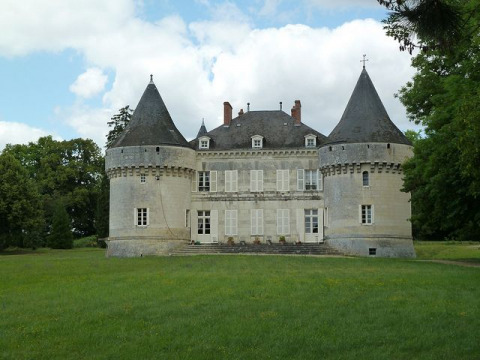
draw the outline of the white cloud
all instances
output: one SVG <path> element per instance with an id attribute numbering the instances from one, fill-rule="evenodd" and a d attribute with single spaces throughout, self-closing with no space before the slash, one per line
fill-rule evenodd
<path id="1" fill-rule="evenodd" d="M 0 151 L 4 148 L 6 144 L 25 144 L 29 142 L 35 142 L 38 138 L 49 135 L 47 131 L 30 126 L 23 123 L 12 122 L 0 121 Z"/>
<path id="2" fill-rule="evenodd" d="M 135 108 L 149 80 L 149 74 L 153 73 L 155 82 L 178 128 L 188 138 L 195 137 L 203 117 L 209 130 L 222 124 L 223 101 L 230 101 L 236 112 L 250 101 L 252 110 L 278 109 L 278 102 L 282 100 L 284 110 L 288 113 L 295 99 L 302 100 L 302 118 L 309 125 L 327 135 L 339 121 L 360 73 L 362 54 L 366 53 L 368 58 L 367 69 L 393 121 L 403 130 L 415 127 L 406 120 L 404 108 L 393 95 L 413 74 L 408 55 L 399 52 L 395 41 L 385 36 L 382 24 L 372 20 L 359 20 L 347 23 L 335 29 L 313 28 L 303 25 L 289 25 L 279 28 L 255 29 L 246 15 L 232 2 L 216 5 L 201 1 L 212 10 L 213 20 L 187 24 L 178 16 L 168 16 L 155 23 L 148 23 L 134 16 L 134 2 L 126 0 L 107 0 L 99 3 L 95 0 L 86 0 L 80 3 L 48 0 L 18 2 L 15 0 L 6 0 L 8 17 L 3 10 L 0 14 L 0 54 L 16 55 L 39 50 L 59 50 L 69 47 L 84 55 L 91 68 L 79 76 L 70 89 L 79 96 L 88 97 L 103 91 L 104 81 L 100 69 L 113 69 L 115 76 L 112 86 L 103 96 L 104 107 L 96 109 L 77 104 L 64 111 L 63 120 L 82 136 L 92 138 L 102 147 L 108 130 L 106 123 L 117 110 L 127 104 Z M 276 2 L 267 0 L 264 11 L 275 11 Z M 320 0 L 308 0 L 320 4 Z"/>
<path id="3" fill-rule="evenodd" d="M 74 83 L 70 87 L 70 91 L 81 97 L 85 98 L 89 98 L 98 94 L 104 90 L 108 77 L 103 73 L 101 69 L 97 68 L 90 68 L 85 72 L 78 76 Z"/>

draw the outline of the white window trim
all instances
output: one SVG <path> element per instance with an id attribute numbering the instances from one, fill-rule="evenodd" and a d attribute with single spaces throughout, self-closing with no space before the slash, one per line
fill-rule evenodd
<path id="1" fill-rule="evenodd" d="M 289 170 L 284 170 L 280 169 L 282 170 L 276 170 L 276 179 L 277 191 L 281 192 L 285 192 L 289 191 Z"/>
<path id="2" fill-rule="evenodd" d="M 199 149 L 203 150 L 204 149 L 209 149 L 210 143 L 210 138 L 205 136 L 199 138 Z M 202 142 L 206 142 L 206 146 L 202 144 Z"/>
<path id="3" fill-rule="evenodd" d="M 134 211 L 134 223 L 135 227 L 142 227 L 140 228 L 148 227 L 149 225 L 149 208 L 145 208 L 141 207 L 143 208 L 135 208 Z M 139 225 L 138 222 L 138 220 L 139 210 L 143 210 L 144 208 L 146 211 L 146 224 Z"/>
<path id="4" fill-rule="evenodd" d="M 237 235 L 238 231 L 238 223 L 237 210 L 225 210 L 225 235 L 228 236 L 233 236 Z"/>
<path id="5" fill-rule="evenodd" d="M 277 235 L 289 235 L 290 233 L 290 213 L 289 209 L 277 209 Z"/>
<path id="6" fill-rule="evenodd" d="M 252 148 L 255 149 L 262 149 L 263 147 L 263 141 L 264 137 L 260 135 L 255 135 L 251 137 L 252 144 Z M 259 146 L 255 144 L 256 141 L 260 141 L 260 145 Z"/>
<path id="7" fill-rule="evenodd" d="M 359 223 L 362 225 L 366 226 L 370 226 L 374 224 L 374 205 L 372 204 L 362 204 L 360 205 L 359 206 Z M 370 206 L 371 212 L 371 221 L 372 222 L 368 223 L 369 222 L 363 223 L 362 218 L 362 207 L 364 206 Z"/>
<path id="8" fill-rule="evenodd" d="M 323 182 L 321 178 L 321 174 L 319 170 L 311 169 L 297 169 L 297 191 L 319 191 L 323 190 Z M 316 189 L 314 190 L 312 189 L 306 190 L 306 185 L 307 179 L 306 172 L 309 171 L 316 171 Z"/>
<path id="9" fill-rule="evenodd" d="M 366 188 L 370 187 L 370 173 L 367 171 L 363 171 L 362 174 L 362 185 L 365 189 Z M 367 179 L 366 177 L 367 183 L 367 185 L 364 184 L 364 175 L 367 174 Z"/>
<path id="10" fill-rule="evenodd" d="M 316 141 L 317 140 L 316 136 L 312 134 L 307 134 L 309 135 L 305 135 L 305 147 L 308 148 L 315 148 L 317 146 Z M 309 140 L 313 140 L 313 145 L 309 146 L 308 143 Z"/>
<path id="11" fill-rule="evenodd" d="M 250 170 L 250 191 L 253 192 L 263 192 L 263 170 Z"/>
<path id="12" fill-rule="evenodd" d="M 318 235 L 320 232 L 320 228 L 319 213 L 318 209 L 304 209 L 304 220 L 305 234 L 314 235 Z M 314 218 L 316 218 L 317 226 L 317 232 L 313 232 L 313 228 Z M 311 219 L 310 220 L 310 231 L 312 232 L 307 232 L 306 225 L 307 227 L 307 218 Z M 313 214 L 313 211 L 316 211 L 316 214 Z M 307 212 L 311 212 L 308 215 Z"/>
<path id="13" fill-rule="evenodd" d="M 254 236 L 259 235 L 257 236 L 262 236 L 264 235 L 263 216 L 263 209 L 251 209 L 251 235 Z"/>
<path id="14" fill-rule="evenodd" d="M 226 170 L 225 173 L 225 192 L 238 192 L 238 170 Z"/>
<path id="15" fill-rule="evenodd" d="M 197 210 L 197 220 L 196 218 L 197 223 L 197 234 L 200 235 L 211 235 L 212 231 L 211 211 L 212 210 Z M 205 224 L 207 223 L 206 219 L 208 219 L 209 226 L 209 230 L 207 234 L 205 231 Z M 199 219 L 202 219 L 203 227 L 201 228 L 198 225 L 199 223 Z M 209 214 L 207 215 L 204 213 L 208 212 Z M 203 233 L 199 231 L 202 229 Z M 202 215 L 199 214 L 201 211 Z"/>

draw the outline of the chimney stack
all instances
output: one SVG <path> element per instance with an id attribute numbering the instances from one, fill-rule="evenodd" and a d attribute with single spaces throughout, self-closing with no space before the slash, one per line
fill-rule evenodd
<path id="1" fill-rule="evenodd" d="M 244 114 L 243 108 L 239 110 L 241 111 L 238 112 L 239 117 L 240 116 Z"/>
<path id="2" fill-rule="evenodd" d="M 229 102 L 224 102 L 224 126 L 230 126 L 230 124 L 232 120 L 232 107 Z"/>
<path id="3" fill-rule="evenodd" d="M 295 120 L 295 125 L 299 126 L 301 123 L 301 104 L 300 100 L 295 100 L 295 104 L 292 108 L 291 111 L 291 115 Z"/>

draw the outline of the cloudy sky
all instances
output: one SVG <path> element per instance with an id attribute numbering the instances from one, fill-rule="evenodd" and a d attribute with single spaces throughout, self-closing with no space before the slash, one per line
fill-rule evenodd
<path id="1" fill-rule="evenodd" d="M 398 45 L 393 39 L 386 37 L 380 21 L 386 16 L 384 9 L 374 0 L 84 0 L 3 0 L 0 15 L 0 150 L 7 143 L 25 143 L 49 134 L 57 139 L 90 138 L 103 148 L 109 119 L 127 104 L 135 108 L 152 74 L 155 82 L 177 126 L 188 140 L 195 136 L 204 117 L 208 131 L 222 123 L 224 101 L 231 102 L 235 114 L 249 102 L 251 110 L 278 110 L 280 100 L 287 113 L 297 98 L 302 101 L 302 121 L 328 136 L 340 118 L 362 69 L 361 56 L 367 53 L 367 69 L 390 116 L 401 130 L 416 128 L 406 119 L 405 110 L 393 94 L 413 76 L 409 55 L 398 51 Z"/>

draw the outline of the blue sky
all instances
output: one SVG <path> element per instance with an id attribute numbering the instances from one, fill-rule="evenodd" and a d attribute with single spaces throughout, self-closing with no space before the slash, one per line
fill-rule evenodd
<path id="1" fill-rule="evenodd" d="M 303 119 L 309 125 L 327 135 L 339 120 L 361 70 L 360 60 L 365 52 L 369 61 L 366 67 L 393 121 L 403 130 L 415 127 L 406 120 L 404 108 L 392 95 L 413 76 L 408 54 L 399 52 L 395 41 L 386 37 L 380 22 L 387 14 L 375 0 L 264 0 L 230 1 L 199 0 L 187 1 L 159 0 L 85 0 L 81 2 L 73 0 L 5 0 L 0 17 L 0 150 L 7 143 L 23 143 L 36 140 L 40 136 L 51 135 L 58 139 L 81 137 L 93 138 L 101 148 L 108 130 L 106 123 L 119 108 L 128 104 L 134 108 L 148 83 L 151 74 L 177 126 L 187 139 L 194 137 L 204 117 L 208 130 L 218 126 L 221 121 L 223 101 L 230 101 L 236 112 L 250 101 L 253 110 L 274 109 L 281 100 L 287 112 L 295 99 L 301 99 Z"/>

